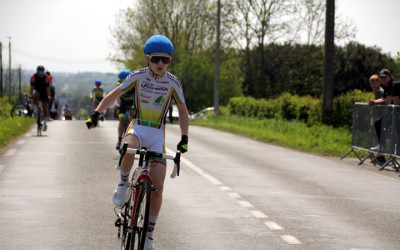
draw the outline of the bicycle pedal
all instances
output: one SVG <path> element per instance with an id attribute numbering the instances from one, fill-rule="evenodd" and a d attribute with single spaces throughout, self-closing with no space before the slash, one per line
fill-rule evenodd
<path id="1" fill-rule="evenodd" d="M 117 218 L 116 222 L 115 220 L 115 227 L 119 227 L 123 224 L 120 218 Z"/>

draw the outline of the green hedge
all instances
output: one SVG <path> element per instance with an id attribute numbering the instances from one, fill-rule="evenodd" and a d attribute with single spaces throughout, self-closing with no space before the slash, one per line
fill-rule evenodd
<path id="1" fill-rule="evenodd" d="M 292 95 L 288 93 L 285 93 L 274 99 L 255 99 L 251 97 L 237 97 L 231 98 L 228 105 L 230 113 L 236 115 L 247 117 L 251 117 L 288 120 L 295 120 L 303 122 L 310 126 L 321 123 L 322 113 L 322 100 L 306 96 Z M 355 90 L 335 98 L 333 103 L 334 109 L 334 126 L 343 127 L 351 127 L 354 102 L 366 102 L 373 97 L 373 93 L 366 93 L 359 90 Z"/>

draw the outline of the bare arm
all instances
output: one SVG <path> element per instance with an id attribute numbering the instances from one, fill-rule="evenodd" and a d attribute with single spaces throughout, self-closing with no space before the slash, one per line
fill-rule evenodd
<path id="1" fill-rule="evenodd" d="M 177 106 L 179 114 L 179 123 L 182 135 L 188 135 L 189 125 L 189 115 L 187 109 L 186 104 L 177 104 Z"/>
<path id="2" fill-rule="evenodd" d="M 374 100 L 372 99 L 368 101 L 368 105 L 371 106 L 382 104 L 385 104 L 387 98 L 388 100 L 388 97 L 386 97 L 386 99 L 382 97 L 383 98 L 381 98 Z"/>

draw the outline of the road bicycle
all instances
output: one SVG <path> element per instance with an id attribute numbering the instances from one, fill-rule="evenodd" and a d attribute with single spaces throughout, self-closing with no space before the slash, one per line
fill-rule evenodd
<path id="1" fill-rule="evenodd" d="M 14 105 L 13 106 L 10 112 L 11 117 L 20 116 L 31 117 L 33 114 L 33 110 L 31 102 L 31 99 L 28 94 L 24 94 L 24 96 L 23 97 L 21 93 L 16 104 Z"/>
<path id="2" fill-rule="evenodd" d="M 149 225 L 150 201 L 152 191 L 156 191 L 152 184 L 152 180 L 150 176 L 150 159 L 154 157 L 160 157 L 174 161 L 174 168 L 171 175 L 171 179 L 179 176 L 180 164 L 180 153 L 178 150 L 175 156 L 160 153 L 145 149 L 136 149 L 128 148 L 128 144 L 126 142 L 120 151 L 121 153 L 117 167 L 121 165 L 122 160 L 126 153 L 139 155 L 139 161 L 138 166 L 135 170 L 130 181 L 128 191 L 126 202 L 122 208 L 116 208 L 115 211 L 117 218 L 115 222 L 115 226 L 118 227 L 118 237 L 121 241 L 121 250 L 132 250 L 134 249 L 143 250 Z"/>

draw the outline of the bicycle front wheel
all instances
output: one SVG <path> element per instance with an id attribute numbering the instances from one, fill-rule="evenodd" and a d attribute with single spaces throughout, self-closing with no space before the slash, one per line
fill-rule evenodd
<path id="1" fill-rule="evenodd" d="M 133 200 L 131 196 L 126 204 L 124 208 L 124 212 L 123 217 L 124 219 L 122 223 L 123 223 L 121 227 L 122 232 L 121 233 L 121 250 L 129 250 L 131 246 L 131 241 L 132 235 L 131 237 L 132 231 L 130 227 L 130 225 L 132 216 L 133 204 Z"/>
<path id="2" fill-rule="evenodd" d="M 41 111 L 42 110 L 38 109 L 37 119 L 36 123 L 37 121 L 37 136 L 41 136 L 42 126 L 42 118 Z"/>
<path id="3" fill-rule="evenodd" d="M 148 227 L 149 223 L 150 203 L 151 193 L 151 188 L 150 179 L 144 178 L 141 182 L 140 188 L 135 191 L 139 191 L 137 206 L 135 210 L 135 213 L 133 217 L 134 221 L 133 222 L 133 231 L 131 237 L 132 237 L 131 242 L 131 249 L 143 250 L 144 246 Z"/>

